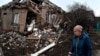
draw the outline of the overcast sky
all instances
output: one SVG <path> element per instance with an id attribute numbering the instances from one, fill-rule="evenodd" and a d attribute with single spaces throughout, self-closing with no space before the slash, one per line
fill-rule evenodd
<path id="1" fill-rule="evenodd" d="M 71 5 L 72 5 L 77 2 L 83 4 L 87 5 L 88 6 L 92 9 L 93 9 L 96 16 L 100 16 L 100 0 L 49 0 L 59 6 L 63 9 L 67 11 L 68 11 L 68 6 Z M 2 6 L 2 5 L 7 3 L 13 0 L 0 0 L 0 6 Z"/>

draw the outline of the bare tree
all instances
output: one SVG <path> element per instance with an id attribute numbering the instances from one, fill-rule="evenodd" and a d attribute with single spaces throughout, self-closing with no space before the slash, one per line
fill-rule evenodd
<path id="1" fill-rule="evenodd" d="M 73 4 L 75 5 L 69 6 L 68 18 L 69 17 L 73 22 L 74 26 L 77 25 L 82 25 L 84 28 L 84 30 L 89 31 L 89 30 L 92 26 L 94 19 L 94 14 L 92 10 L 88 7 L 84 5 L 77 3 Z"/>

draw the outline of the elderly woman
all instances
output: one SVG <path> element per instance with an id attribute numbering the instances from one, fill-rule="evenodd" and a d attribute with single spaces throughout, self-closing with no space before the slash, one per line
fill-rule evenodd
<path id="1" fill-rule="evenodd" d="M 87 33 L 82 31 L 83 29 L 84 28 L 80 25 L 76 25 L 73 30 L 74 31 L 74 35 L 75 35 L 72 41 L 72 44 L 70 52 L 69 51 L 68 56 L 92 56 L 92 47 L 91 42 Z"/>

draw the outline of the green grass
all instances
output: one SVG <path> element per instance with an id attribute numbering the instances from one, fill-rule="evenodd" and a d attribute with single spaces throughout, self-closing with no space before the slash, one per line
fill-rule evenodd
<path id="1" fill-rule="evenodd" d="M 97 36 L 100 36 L 100 31 L 96 31 Z"/>

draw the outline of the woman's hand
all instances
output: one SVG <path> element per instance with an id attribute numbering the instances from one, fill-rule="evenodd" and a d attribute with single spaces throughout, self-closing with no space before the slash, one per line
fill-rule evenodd
<path id="1" fill-rule="evenodd" d="M 70 52 L 69 51 L 68 56 L 71 56 L 73 54 Z"/>
<path id="2" fill-rule="evenodd" d="M 71 56 L 69 53 L 68 56 Z"/>

